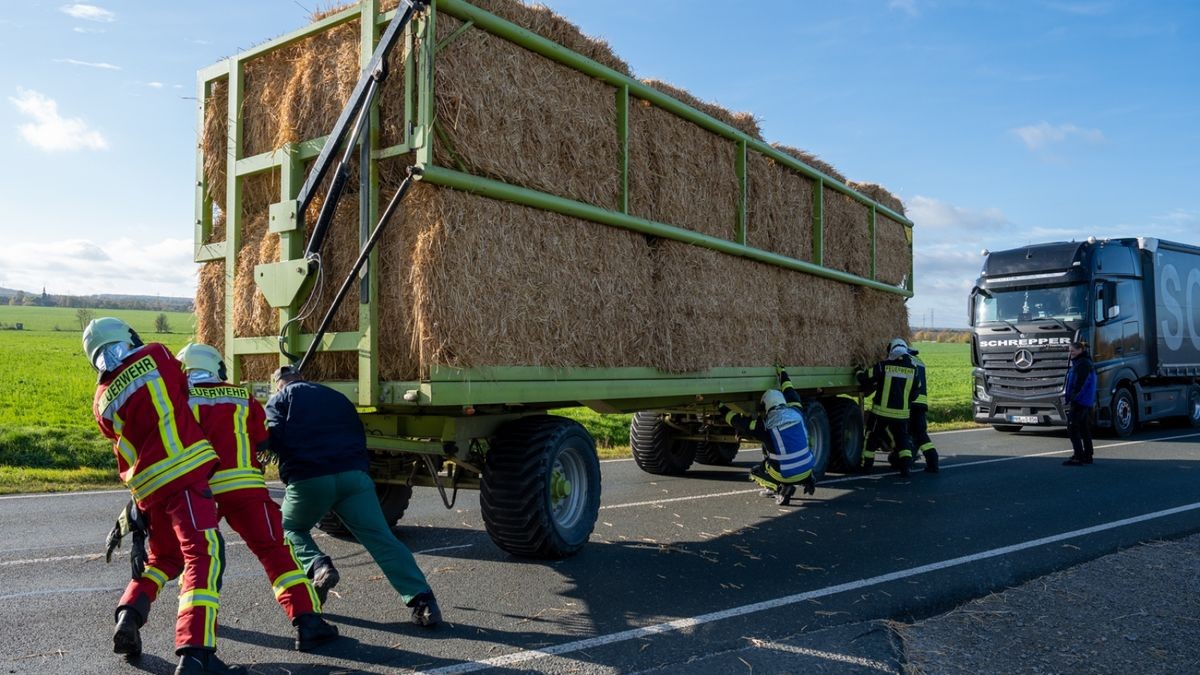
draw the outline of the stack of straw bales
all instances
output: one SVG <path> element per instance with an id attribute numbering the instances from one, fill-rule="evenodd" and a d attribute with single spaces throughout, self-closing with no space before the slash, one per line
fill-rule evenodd
<path id="1" fill-rule="evenodd" d="M 863 364 L 879 358 L 889 337 L 908 334 L 903 298 L 699 248 L 427 184 L 416 185 L 380 243 L 380 375 L 387 380 L 416 379 L 435 365 L 594 367 L 649 366 L 673 372 L 776 363 L 809 366 Z M 613 88 L 473 27 L 440 52 L 436 65 L 436 114 L 451 143 L 435 145 L 436 163 L 610 209 L 618 209 L 619 177 Z M 738 197 L 734 144 L 643 101 L 634 100 L 630 117 L 630 213 L 729 240 L 734 237 Z M 243 157 L 329 133 L 358 76 L 359 26 L 352 22 L 246 63 Z M 200 340 L 223 345 L 225 276 L 236 271 L 233 325 L 236 337 L 276 334 L 279 320 L 252 283 L 254 265 L 279 260 L 279 237 L 267 231 L 267 206 L 281 199 L 278 173 L 254 176 L 244 184 L 242 214 L 245 230 L 234 271 L 220 261 L 203 266 L 196 305 Z M 811 222 L 814 181 L 752 151 L 749 158 L 749 245 L 803 260 L 812 260 Z M 825 266 L 864 276 L 870 274 L 867 208 L 825 187 Z M 549 10 L 512 0 L 475 0 L 475 4 L 625 74 L 631 70 L 606 47 Z M 358 252 L 356 182 L 353 178 L 322 251 L 327 281 L 304 328 L 311 332 Z M 219 83 L 207 100 L 203 143 L 206 175 L 218 213 L 225 213 L 227 92 Z M 879 280 L 897 284 L 909 272 L 911 251 L 902 225 L 880 216 L 877 234 Z M 399 53 L 380 104 L 383 145 L 400 142 L 404 108 Z M 722 109 L 658 81 L 647 83 L 757 138 L 762 138 L 754 117 Z M 313 376 L 328 379 L 355 378 L 357 354 L 321 354 L 313 364 Z M 412 157 L 381 162 L 383 199 L 390 198 Z M 331 330 L 355 330 L 359 299 L 354 288 L 336 317 Z M 247 378 L 264 379 L 278 358 L 260 355 L 245 360 Z M 850 184 L 900 212 L 902 204 L 879 185 Z M 775 146 L 840 180 L 837 170 L 803 151 Z M 458 29 L 461 23 L 442 13 L 438 18 L 439 40 Z M 212 240 L 225 238 L 219 214 Z"/>

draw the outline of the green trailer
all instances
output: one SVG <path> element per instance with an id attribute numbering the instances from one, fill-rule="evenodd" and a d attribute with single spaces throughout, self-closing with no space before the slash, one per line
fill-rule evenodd
<path id="1" fill-rule="evenodd" d="M 303 219 L 307 194 L 321 179 L 305 172 L 305 165 L 341 154 L 361 156 L 361 244 L 369 243 L 372 225 L 385 216 L 376 162 L 413 153 L 416 180 L 589 221 L 597 227 L 622 228 L 844 283 L 910 298 L 912 273 L 899 285 L 876 280 L 874 234 L 878 214 L 906 226 L 911 257 L 911 223 L 902 215 L 793 157 L 649 86 L 461 0 L 402 1 L 398 9 L 381 12 L 378 0 L 367 0 L 198 72 L 199 127 L 203 128 L 212 88 L 222 82 L 228 93 L 228 167 L 224 189 L 224 241 L 213 241 L 214 209 L 202 145 L 197 161 L 195 262 L 225 261 L 224 347 L 232 381 L 246 381 L 241 361 L 248 356 L 311 351 L 348 353 L 357 357 L 357 378 L 326 382 L 358 405 L 368 434 L 372 472 L 385 513 L 394 522 L 402 516 L 416 485 L 436 488 L 448 508 L 460 489 L 480 489 L 482 513 L 489 535 L 499 547 L 518 556 L 560 558 L 578 552 L 592 532 L 600 501 L 600 471 L 593 439 L 579 423 L 546 411 L 582 405 L 601 413 L 634 413 L 630 444 L 639 467 L 653 474 L 679 475 L 694 463 L 731 464 L 739 441 L 715 414 L 715 401 L 753 411 L 761 391 L 775 385 L 773 363 L 675 374 L 654 368 L 433 367 L 418 381 L 388 381 L 380 377 L 379 335 L 386 330 L 371 299 L 381 297 L 378 254 L 365 245 L 361 272 L 346 279 L 360 285 L 357 330 L 302 332 L 293 321 L 309 293 Z M 439 131 L 434 105 L 434 63 L 445 44 L 429 39 L 440 15 L 456 17 L 464 30 L 485 31 L 615 88 L 612 117 L 622 181 L 622 207 L 608 209 L 436 164 L 432 144 Z M 384 40 L 405 45 L 405 66 L 392 74 L 386 86 L 403 87 L 407 102 L 403 141 L 381 148 L 378 119 L 369 96 L 361 106 L 366 133 L 307 139 L 249 157 L 242 148 L 245 63 L 324 31 L 349 25 L 361 27 L 361 64 L 369 71 Z M 742 190 L 738 234 L 728 240 L 632 215 L 628 207 L 629 136 L 628 114 L 631 99 L 646 101 L 737 145 L 736 169 Z M 807 262 L 752 246 L 746 243 L 748 156 L 758 153 L 814 181 L 811 256 Z M 267 171 L 279 172 L 279 201 L 270 206 L 270 231 L 279 238 L 279 261 L 255 269 L 257 287 L 277 312 L 282 335 L 240 336 L 234 330 L 236 265 L 245 220 L 241 203 L 244 180 Z M 787 368 L 803 396 L 819 472 L 857 463 L 862 445 L 861 405 L 851 367 L 792 367 Z M 871 243 L 871 270 L 865 277 L 822 266 L 825 214 L 821 201 L 829 188 L 866 206 Z M 346 108 L 338 127 L 351 128 L 357 111 Z M 257 393 L 267 395 L 268 383 L 250 380 Z"/>

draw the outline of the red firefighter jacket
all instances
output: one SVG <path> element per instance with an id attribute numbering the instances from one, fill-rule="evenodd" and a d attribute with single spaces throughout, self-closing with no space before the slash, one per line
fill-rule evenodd
<path id="1" fill-rule="evenodd" d="M 209 481 L 213 494 L 220 494 L 244 488 L 266 488 L 262 466 L 256 455 L 256 450 L 269 439 L 265 414 L 261 404 L 244 388 L 224 383 L 203 383 L 189 387 L 189 403 L 193 413 L 216 450 L 220 460 L 220 468 Z"/>
<path id="2" fill-rule="evenodd" d="M 117 369 L 102 374 L 95 394 L 93 412 L 100 430 L 113 441 L 120 475 L 140 505 L 152 504 L 164 496 L 172 494 L 199 480 L 207 479 L 216 467 L 217 455 L 188 408 L 188 384 L 180 364 L 162 344 L 152 343 L 139 348 L 127 357 Z"/>

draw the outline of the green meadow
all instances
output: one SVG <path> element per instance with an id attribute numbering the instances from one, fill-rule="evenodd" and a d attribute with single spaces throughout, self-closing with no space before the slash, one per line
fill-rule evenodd
<path id="1" fill-rule="evenodd" d="M 75 309 L 0 306 L 0 362 L 0 493 L 52 489 L 65 489 L 116 484 L 115 467 L 110 444 L 101 437 L 92 418 L 91 405 L 96 375 L 82 354 L 81 331 Z M 915 343 L 927 366 L 931 396 L 931 419 L 934 430 L 971 426 L 971 382 L 968 344 Z M 95 316 L 116 316 L 129 322 L 146 341 L 162 342 L 175 351 L 192 340 L 194 318 L 190 313 L 166 312 L 171 333 L 154 333 L 157 311 L 92 310 Z M 554 411 L 580 421 L 595 438 L 602 457 L 628 456 L 629 415 L 602 415 L 585 408 Z M 23 323 L 23 330 L 11 330 L 16 323 Z"/>

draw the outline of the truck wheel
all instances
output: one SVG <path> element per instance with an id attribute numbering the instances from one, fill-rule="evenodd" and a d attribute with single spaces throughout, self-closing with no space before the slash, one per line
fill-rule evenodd
<path id="1" fill-rule="evenodd" d="M 1188 405 L 1187 403 L 1188 415 L 1185 421 L 1193 428 L 1200 428 L 1200 387 L 1192 386 L 1188 390 Z"/>
<path id="2" fill-rule="evenodd" d="M 633 456 L 637 465 L 645 472 L 657 475 L 681 475 L 690 467 L 695 456 L 696 448 L 694 444 L 675 439 L 676 431 L 667 425 L 660 414 L 652 412 L 639 412 L 634 414 L 630 426 L 630 443 Z"/>
<path id="3" fill-rule="evenodd" d="M 855 401 L 842 398 L 825 400 L 829 414 L 831 435 L 830 469 L 846 471 L 855 470 L 860 466 L 865 439 L 865 432 L 861 409 Z"/>
<path id="4" fill-rule="evenodd" d="M 720 466 L 730 466 L 740 450 L 740 444 L 735 442 L 728 443 L 699 441 L 694 444 L 694 454 L 695 462 L 705 465 Z"/>
<path id="5" fill-rule="evenodd" d="M 1021 425 L 993 424 L 992 426 L 995 431 L 1006 433 L 1014 433 L 1019 431 L 1024 427 Z"/>
<path id="6" fill-rule="evenodd" d="M 487 532 L 499 548 L 518 556 L 546 559 L 564 558 L 574 554 L 588 541 L 597 517 L 600 499 L 600 469 L 593 439 L 583 427 L 573 420 L 546 415 L 517 419 L 503 426 L 493 440 L 486 458 L 480 498 L 482 515 Z"/>
<path id="7" fill-rule="evenodd" d="M 1127 438 L 1136 430 L 1137 421 L 1136 404 L 1132 393 L 1127 387 L 1118 389 L 1110 405 L 1111 428 L 1113 435 L 1119 438 Z"/>
<path id="8" fill-rule="evenodd" d="M 407 485 L 387 484 L 376 484 L 376 492 L 385 520 L 390 528 L 396 526 L 403 516 L 409 504 L 412 494 L 412 487 Z M 317 524 L 318 529 L 332 535 L 345 537 L 350 536 L 350 532 L 335 513 L 331 512 L 325 515 Z"/>
<path id="9" fill-rule="evenodd" d="M 807 425 L 809 448 L 814 456 L 814 465 L 812 472 L 814 478 L 819 479 L 823 478 L 828 467 L 831 454 L 831 426 L 830 417 L 822 403 L 817 400 L 810 400 L 803 403 L 803 408 Z"/>

